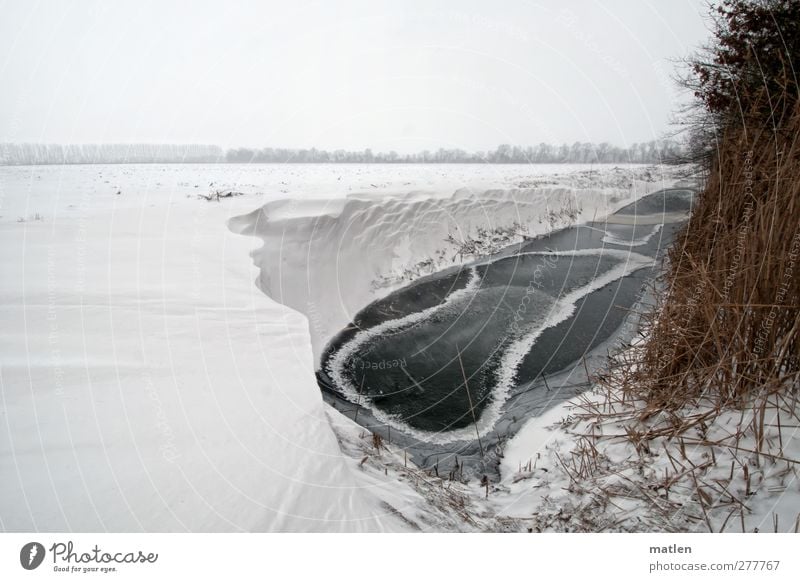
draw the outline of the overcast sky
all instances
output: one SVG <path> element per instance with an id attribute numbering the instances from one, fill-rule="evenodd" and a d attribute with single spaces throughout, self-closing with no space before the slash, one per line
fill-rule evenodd
<path id="1" fill-rule="evenodd" d="M 473 1 L 257 2 L 149 2 L 16 0 L 0 3 L 0 141 L 70 143 L 136 142 L 303 147 L 412 151 L 442 147 L 481 151 L 503 143 L 527 145 L 542 142 L 607 141 L 620 145 L 662 137 L 679 97 L 671 83 L 672 59 L 684 56 L 708 37 L 704 0 L 556 0 L 500 2 Z"/>

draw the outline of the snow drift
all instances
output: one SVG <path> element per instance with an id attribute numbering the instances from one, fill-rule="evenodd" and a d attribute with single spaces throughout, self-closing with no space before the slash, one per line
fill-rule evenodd
<path id="1" fill-rule="evenodd" d="M 252 253 L 254 263 L 261 270 L 256 284 L 268 296 L 308 317 L 314 357 L 317 366 L 327 343 L 336 333 L 349 324 L 360 309 L 409 281 L 396 277 L 394 286 L 380 286 L 376 283 L 393 277 L 411 265 L 440 257 L 448 235 L 460 238 L 470 235 L 480 228 L 489 229 L 517 223 L 527 228 L 527 235 L 537 235 L 567 224 L 548 222 L 542 217 L 559 214 L 566 208 L 575 209 L 575 221 L 598 220 L 640 197 L 674 184 L 671 176 L 654 177 L 649 171 L 644 178 L 641 170 L 624 171 L 625 180 L 620 180 L 620 169 L 594 172 L 593 186 L 581 188 L 558 186 L 558 178 L 550 179 L 547 187 L 517 188 L 508 182 L 492 189 L 460 188 L 454 191 L 413 191 L 406 194 L 365 195 L 353 194 L 344 199 L 305 201 L 274 201 L 228 222 L 232 231 L 261 238 L 264 244 Z M 572 173 L 561 178 L 566 183 L 580 183 Z M 463 259 L 453 256 L 448 265 Z"/>
<path id="2" fill-rule="evenodd" d="M 353 461 L 342 454 L 316 384 L 305 318 L 265 297 L 252 283 L 257 273 L 247 257 L 253 241 L 229 232 L 225 220 L 257 204 L 250 195 L 212 203 L 197 199 L 194 178 L 186 187 L 176 183 L 207 174 L 205 168 L 83 166 L 64 168 L 0 168 L 0 205 L 0 413 L 0 530 L 15 531 L 377 531 L 409 529 L 382 498 L 388 485 L 360 480 Z"/>

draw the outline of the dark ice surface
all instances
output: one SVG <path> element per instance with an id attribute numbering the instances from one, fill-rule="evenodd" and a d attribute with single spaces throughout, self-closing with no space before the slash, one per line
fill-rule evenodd
<path id="1" fill-rule="evenodd" d="M 647 224 L 624 224 L 627 220 L 585 223 L 508 247 L 498 254 L 427 276 L 365 307 L 355 316 L 354 322 L 330 341 L 317 376 L 327 401 L 351 417 L 363 425 L 409 451 L 416 462 L 425 467 L 454 464 L 454 456 L 477 472 L 493 472 L 497 464 L 498 444 L 513 435 L 525 420 L 586 389 L 586 372 L 601 366 L 607 350 L 631 338 L 636 328 L 633 308 L 646 297 L 645 290 L 661 270 L 661 256 L 684 221 L 675 221 L 675 214 L 690 211 L 693 191 L 676 188 L 651 194 L 616 212 L 615 217 L 650 215 Z M 503 359 L 510 347 L 537 328 L 541 333 L 520 361 L 509 397 L 492 431 L 480 438 L 437 444 L 449 431 L 472 427 L 493 401 Z M 360 406 L 344 399 L 329 373 L 334 354 L 364 330 L 437 306 L 442 305 L 434 314 L 410 325 L 398 326 L 364 341 L 343 366 L 350 385 L 358 388 Z M 553 325 L 557 305 L 565 302 L 570 293 L 590 285 L 600 287 L 575 297 L 573 313 Z M 598 283 L 596 278 L 627 266 L 626 274 L 606 284 Z M 374 408 L 397 419 L 394 428 L 377 421 L 371 413 Z M 632 258 L 653 258 L 642 267 L 631 269 Z M 460 290 L 462 299 L 446 304 L 448 297 Z M 665 216 L 663 224 L 653 224 L 653 214 Z M 477 275 L 473 291 L 464 294 L 470 280 Z M 411 432 L 433 436 L 416 439 Z"/>

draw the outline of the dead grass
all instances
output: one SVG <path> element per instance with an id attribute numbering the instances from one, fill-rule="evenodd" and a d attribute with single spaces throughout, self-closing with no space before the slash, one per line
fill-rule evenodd
<path id="1" fill-rule="evenodd" d="M 783 129 L 768 127 L 741 127 L 724 135 L 704 191 L 700 194 L 691 219 L 671 248 L 665 281 L 666 291 L 646 322 L 647 340 L 633 371 L 622 386 L 629 397 L 645 400 L 650 405 L 646 414 L 681 407 L 700 396 L 713 398 L 718 407 L 741 406 L 752 398 L 774 394 L 797 382 L 800 371 L 800 137 L 800 108 L 796 108 Z"/>

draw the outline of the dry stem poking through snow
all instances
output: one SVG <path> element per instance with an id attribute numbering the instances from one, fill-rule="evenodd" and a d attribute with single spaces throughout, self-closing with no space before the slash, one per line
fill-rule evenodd
<path id="1" fill-rule="evenodd" d="M 797 532 L 800 526 L 800 442 L 795 438 L 800 422 L 797 382 L 783 393 L 756 396 L 739 409 L 723 409 L 714 401 L 703 397 L 692 400 L 679 409 L 652 414 L 645 401 L 632 399 L 620 387 L 634 368 L 636 347 L 617 356 L 598 387 L 562 409 L 570 414 L 554 430 L 538 467 L 549 468 L 547 490 L 530 522 L 534 531 L 628 531 L 632 532 L 677 531 L 748 532 L 766 531 Z M 529 465 L 510 479 L 514 484 L 537 478 Z"/>

